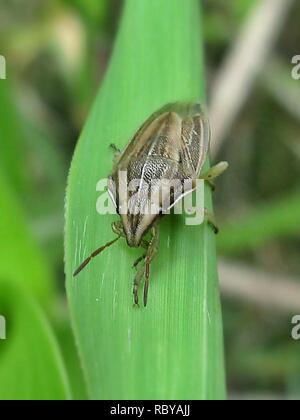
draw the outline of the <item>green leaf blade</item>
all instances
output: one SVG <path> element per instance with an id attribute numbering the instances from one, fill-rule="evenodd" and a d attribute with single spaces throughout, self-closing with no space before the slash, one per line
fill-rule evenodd
<path id="1" fill-rule="evenodd" d="M 51 271 L 48 266 L 45 258 L 35 242 L 26 224 L 26 219 L 19 203 L 6 177 L 0 167 L 0 206 L 1 210 L 0 225 L 0 234 L 3 239 L 0 248 L 0 278 L 9 281 L 18 282 L 33 293 L 34 296 L 42 303 L 48 304 L 53 296 L 55 288 L 52 278 Z"/>
<path id="2" fill-rule="evenodd" d="M 5 316 L 7 325 L 6 340 L 0 342 L 0 400 L 63 400 L 70 399 L 70 390 L 63 362 L 54 335 L 40 309 L 28 291 L 16 282 L 7 282 L 0 279 L 1 294 L 0 299 L 0 315 Z"/>
<path id="3" fill-rule="evenodd" d="M 90 252 L 113 237 L 109 224 L 117 217 L 99 216 L 96 212 L 96 185 L 99 179 L 108 176 L 113 161 L 107 146 L 112 142 L 123 148 L 141 123 L 153 112 L 170 101 L 205 101 L 198 2 L 193 0 L 138 1 L 128 0 L 126 4 L 118 38 L 108 73 L 77 148 L 70 173 L 67 202 L 66 253 L 67 288 L 78 343 L 92 399 L 216 399 L 225 397 L 222 328 L 216 266 L 215 239 L 210 226 L 184 227 L 184 217 L 167 217 L 161 221 L 161 242 L 159 254 L 153 263 L 148 308 L 132 308 L 132 282 L 135 274 L 130 265 L 143 251 L 130 249 L 121 241 L 100 256 L 76 278 L 71 277 L 74 270 Z M 210 191 L 206 190 L 206 207 L 211 208 Z"/>

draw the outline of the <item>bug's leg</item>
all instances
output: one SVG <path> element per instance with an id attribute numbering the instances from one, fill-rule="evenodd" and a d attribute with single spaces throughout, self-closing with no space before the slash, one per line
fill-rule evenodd
<path id="1" fill-rule="evenodd" d="M 134 280 L 133 290 L 134 300 L 134 305 L 139 306 L 138 292 L 140 284 L 143 278 L 145 273 L 145 270 L 144 265 L 137 273 Z"/>
<path id="2" fill-rule="evenodd" d="M 132 268 L 136 268 L 140 262 L 144 260 L 145 259 L 147 254 L 146 253 L 144 254 L 137 259 L 134 263 L 132 267 Z"/>
<path id="3" fill-rule="evenodd" d="M 145 260 L 144 264 L 138 271 L 135 277 L 134 282 L 133 291 L 134 297 L 134 301 L 135 305 L 138 305 L 138 292 L 141 281 L 145 276 L 144 297 L 144 306 L 147 306 L 147 301 L 149 285 L 150 271 L 150 265 L 158 250 L 159 242 L 159 234 L 158 227 L 155 225 L 151 230 L 152 237 L 150 241 L 142 240 L 141 246 L 146 249 L 146 253 L 136 260 L 133 267 L 137 267 L 141 261 Z"/>
<path id="4" fill-rule="evenodd" d="M 212 227 L 215 234 L 218 234 L 219 230 L 218 225 L 217 227 L 216 221 L 214 215 L 205 208 L 204 211 L 204 220 Z"/>
<path id="5" fill-rule="evenodd" d="M 147 250 L 150 244 L 149 241 L 142 239 L 141 243 L 141 247 L 142 247 L 146 250 Z"/>
<path id="6" fill-rule="evenodd" d="M 121 155 L 122 154 L 120 149 L 114 144 L 110 144 L 110 147 L 114 153 L 114 163 L 117 163 Z"/>
<path id="7" fill-rule="evenodd" d="M 147 254 L 146 252 L 145 254 L 144 254 L 135 261 L 133 265 L 133 268 L 136 268 L 138 264 L 146 258 Z M 149 246 L 149 242 L 143 239 L 142 238 L 141 247 L 142 247 L 146 250 L 147 250 Z"/>
<path id="8" fill-rule="evenodd" d="M 215 188 L 214 183 L 213 181 L 223 173 L 228 167 L 228 163 L 224 161 L 222 162 L 220 162 L 212 167 L 202 176 L 199 178 L 205 180 L 212 188 L 213 189 Z"/>
<path id="9" fill-rule="evenodd" d="M 120 154 L 121 152 L 121 151 L 116 145 L 112 143 L 109 147 L 113 150 L 115 154 Z"/>
<path id="10" fill-rule="evenodd" d="M 134 282 L 133 295 L 134 293 L 134 302 L 138 307 L 138 292 L 139 286 L 145 274 L 145 265 L 144 263 L 142 267 L 137 273 Z M 147 252 L 146 252 L 136 260 L 133 265 L 132 268 L 137 268 L 140 263 L 141 262 L 145 260 L 147 256 Z M 147 241 L 143 239 L 141 243 L 141 246 L 146 250 L 148 250 L 150 243 Z"/>
<path id="11" fill-rule="evenodd" d="M 125 235 L 122 222 L 120 221 L 114 221 L 116 222 L 112 222 L 112 229 L 115 234 L 121 237 L 125 237 Z"/>
<path id="12" fill-rule="evenodd" d="M 112 228 L 113 232 L 117 235 L 117 238 L 116 238 L 93 252 L 79 267 L 74 273 L 73 276 L 76 277 L 91 261 L 103 251 L 112 245 L 121 237 L 125 237 L 123 226 L 121 221 L 117 221 L 112 223 Z"/>
<path id="13" fill-rule="evenodd" d="M 150 265 L 156 254 L 158 250 L 159 244 L 159 230 L 157 225 L 154 225 L 151 230 L 152 236 L 152 238 L 150 242 L 146 253 L 145 268 L 145 276 L 144 297 L 144 306 L 148 305 L 147 304 L 148 292 L 149 287 L 150 271 Z"/>
<path id="14" fill-rule="evenodd" d="M 120 237 L 119 235 L 118 237 L 102 246 L 93 252 L 79 267 L 74 273 L 73 276 L 76 277 L 91 261 L 103 251 L 115 243 Z"/>

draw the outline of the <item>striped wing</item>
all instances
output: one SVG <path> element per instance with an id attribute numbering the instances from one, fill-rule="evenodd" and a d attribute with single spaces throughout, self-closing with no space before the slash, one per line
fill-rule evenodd
<path id="1" fill-rule="evenodd" d="M 202 168 L 204 164 L 209 151 L 210 139 L 210 130 L 209 121 L 207 116 L 202 109 L 200 104 L 178 104 L 178 114 L 182 117 L 181 136 L 181 159 L 184 173 L 191 176 L 191 178 L 195 179 L 199 177 Z"/>
<path id="2" fill-rule="evenodd" d="M 137 157 L 144 156 L 158 156 L 173 160 L 182 166 L 184 172 L 188 175 L 194 178 L 198 176 L 203 165 L 209 148 L 210 132 L 208 119 L 199 104 L 183 103 L 178 102 L 166 105 L 158 111 L 153 114 L 142 126 L 135 135 L 123 152 L 117 164 L 119 170 L 126 169 L 132 160 Z"/>

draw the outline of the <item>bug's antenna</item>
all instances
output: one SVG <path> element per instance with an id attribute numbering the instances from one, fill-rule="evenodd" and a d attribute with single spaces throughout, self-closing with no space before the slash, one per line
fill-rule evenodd
<path id="1" fill-rule="evenodd" d="M 115 243 L 120 237 L 119 235 L 118 237 L 96 250 L 81 264 L 78 269 L 74 272 L 73 277 L 76 277 L 91 261 L 103 251 Z"/>

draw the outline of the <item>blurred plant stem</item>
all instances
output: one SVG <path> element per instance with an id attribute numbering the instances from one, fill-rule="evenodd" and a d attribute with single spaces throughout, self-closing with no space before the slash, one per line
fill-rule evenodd
<path id="1" fill-rule="evenodd" d="M 212 95 L 209 108 L 212 128 L 212 152 L 215 156 L 220 149 L 222 141 L 226 138 L 229 131 L 244 105 L 259 74 L 262 72 L 270 53 L 281 30 L 290 8 L 294 0 L 261 0 L 256 3 L 248 19 L 244 24 L 239 35 L 237 36 L 236 41 L 225 58 L 224 63 L 221 67 L 214 83 Z"/>
<path id="2" fill-rule="evenodd" d="M 218 247 L 220 252 L 225 255 L 239 255 L 247 251 L 255 249 L 275 239 L 299 235 L 300 217 L 299 208 L 300 210 L 300 192 L 296 191 L 285 197 L 276 199 L 255 209 L 247 215 L 236 217 L 234 221 L 229 221 L 228 224 L 223 226 L 221 234 L 218 239 Z"/>
<path id="3" fill-rule="evenodd" d="M 272 310 L 285 315 L 292 315 L 300 312 L 300 283 L 296 278 L 288 277 L 284 275 L 277 274 L 275 275 L 235 261 L 222 260 L 219 265 L 219 270 L 220 284 L 223 296 L 231 299 L 235 299 L 237 302 L 250 305 L 254 305 L 264 312 Z"/>
<path id="4" fill-rule="evenodd" d="M 261 85 L 267 89 L 272 95 L 278 104 L 280 104 L 283 108 L 285 110 L 298 121 L 300 121 L 300 86 L 299 81 L 294 80 L 291 76 L 291 67 L 290 63 L 286 64 L 282 57 L 274 56 L 266 67 L 262 74 L 261 81 Z M 297 142 L 299 145 L 299 138 Z"/>

